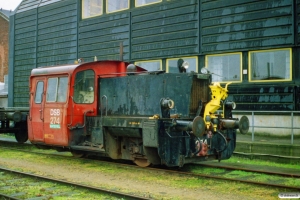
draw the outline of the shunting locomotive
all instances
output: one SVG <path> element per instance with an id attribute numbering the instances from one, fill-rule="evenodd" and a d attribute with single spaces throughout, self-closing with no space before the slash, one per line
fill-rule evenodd
<path id="1" fill-rule="evenodd" d="M 37 68 L 32 70 L 30 78 L 30 106 L 27 118 L 28 132 L 28 138 L 31 143 L 41 148 L 52 148 L 61 151 L 69 151 L 75 156 L 84 156 L 88 154 L 96 154 L 109 157 L 113 159 L 120 159 L 131 160 L 138 165 L 144 167 L 151 165 L 182 166 L 187 163 L 216 159 L 221 160 L 230 158 L 235 148 L 236 142 L 236 128 L 242 133 L 247 133 L 249 126 L 248 118 L 244 116 L 240 119 L 232 117 L 231 111 L 235 108 L 235 103 L 226 101 L 228 83 L 224 88 L 218 83 L 211 83 L 211 75 L 200 73 L 184 73 L 187 62 L 178 67 L 181 73 L 166 73 L 162 71 L 148 71 L 135 65 L 120 61 L 97 61 L 89 63 L 81 63 L 72 65 Z M 25 136 L 18 142 L 23 142 L 27 136 L 24 131 Z"/>

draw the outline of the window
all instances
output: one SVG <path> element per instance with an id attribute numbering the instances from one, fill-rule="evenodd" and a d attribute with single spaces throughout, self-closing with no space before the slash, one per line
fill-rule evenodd
<path id="1" fill-rule="evenodd" d="M 129 9 L 129 0 L 106 0 L 107 8 L 107 13 L 116 12 L 122 10 Z"/>
<path id="2" fill-rule="evenodd" d="M 184 61 L 188 62 L 188 69 L 187 67 L 186 72 L 190 72 L 192 71 L 197 72 L 198 70 L 198 61 L 197 57 L 184 57 L 182 58 L 177 58 L 167 59 L 167 72 L 170 73 L 180 73 L 179 68 L 182 64 Z"/>
<path id="3" fill-rule="evenodd" d="M 44 82 L 40 81 L 39 81 L 36 86 L 35 101 L 35 103 L 41 103 L 43 99 L 43 98 Z"/>
<path id="4" fill-rule="evenodd" d="M 161 60 L 154 60 L 150 61 L 141 61 L 135 62 L 135 66 L 136 65 L 145 69 L 149 71 L 157 71 L 161 70 Z"/>
<path id="5" fill-rule="evenodd" d="M 137 7 L 146 5 L 156 3 L 162 2 L 162 0 L 135 0 L 135 6 Z"/>
<path id="6" fill-rule="evenodd" d="M 210 73 L 212 73 L 212 82 L 241 82 L 242 80 L 242 54 L 240 53 L 233 53 L 229 54 L 211 55 L 206 55 L 206 62 L 205 66 Z"/>
<path id="7" fill-rule="evenodd" d="M 68 79 L 67 77 L 62 77 L 58 79 L 58 87 L 57 98 L 57 102 L 66 102 L 67 99 Z"/>
<path id="8" fill-rule="evenodd" d="M 103 4 L 103 0 L 82 0 L 82 17 L 83 19 L 93 17 L 98 16 L 103 14 L 103 7 L 102 9 Z"/>
<path id="9" fill-rule="evenodd" d="M 57 78 L 50 78 L 48 79 L 47 88 L 47 92 L 46 101 L 49 102 L 66 102 L 67 98 L 67 92 L 68 78 L 66 77 L 61 77 Z"/>
<path id="10" fill-rule="evenodd" d="M 252 81 L 274 81 L 291 80 L 292 76 L 291 67 L 291 49 L 275 49 L 277 50 L 255 51 L 249 52 L 249 80 Z"/>
<path id="11" fill-rule="evenodd" d="M 77 103 L 85 103 L 83 104 L 93 103 L 94 101 L 94 90 L 95 74 L 93 70 L 86 70 L 77 73 L 75 78 L 74 93 L 74 102 Z"/>

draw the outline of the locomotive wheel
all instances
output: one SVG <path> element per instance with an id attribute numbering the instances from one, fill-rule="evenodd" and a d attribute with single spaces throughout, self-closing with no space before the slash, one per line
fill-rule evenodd
<path id="1" fill-rule="evenodd" d="M 86 154 L 80 151 L 71 151 L 71 153 L 73 156 L 74 157 L 79 158 L 83 158 L 85 155 Z"/>
<path id="2" fill-rule="evenodd" d="M 15 139 L 16 139 L 18 143 L 25 143 L 28 139 L 28 135 L 26 131 L 19 131 L 15 133 Z"/>
<path id="3" fill-rule="evenodd" d="M 141 167 L 147 167 L 151 165 L 151 163 L 146 159 L 139 158 L 135 158 L 135 160 L 133 162 L 137 165 Z"/>
<path id="4" fill-rule="evenodd" d="M 16 139 L 18 143 L 25 143 L 28 139 L 27 125 L 26 122 L 18 122 L 15 124 L 15 128 L 19 128 L 19 131 L 15 132 L 15 139 Z"/>

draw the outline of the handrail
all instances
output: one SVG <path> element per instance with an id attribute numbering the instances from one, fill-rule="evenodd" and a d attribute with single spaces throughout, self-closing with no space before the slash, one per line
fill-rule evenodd
<path id="1" fill-rule="evenodd" d="M 69 129 L 72 130 L 76 128 L 84 128 L 86 124 L 86 117 L 87 113 L 92 113 L 95 111 L 91 110 L 87 110 L 89 111 L 85 111 L 84 114 L 84 122 L 82 126 L 81 127 L 78 123 L 76 126 L 70 126 Z"/>
<path id="2" fill-rule="evenodd" d="M 294 130 L 299 129 L 300 129 L 300 127 L 295 127 L 294 124 L 294 114 L 300 114 L 300 111 L 254 111 L 236 110 L 232 110 L 232 113 L 251 113 L 252 125 L 250 125 L 248 126 L 253 128 L 251 129 L 252 135 L 252 142 L 254 142 L 254 128 L 273 128 L 286 129 L 290 129 L 291 131 L 291 143 L 293 146 L 294 142 Z M 291 122 L 290 126 L 255 126 L 254 122 L 256 121 L 254 119 L 255 113 L 258 114 L 271 114 L 280 116 L 281 115 L 285 115 L 289 114 L 291 118 Z M 218 113 L 222 112 L 219 109 Z"/>
<path id="3" fill-rule="evenodd" d="M 70 96 L 70 97 L 72 100 L 72 109 L 71 120 L 70 124 L 67 124 L 68 128 L 71 129 L 72 129 L 72 126 L 71 126 L 73 122 L 74 109 L 74 105 L 73 96 Z"/>
<path id="4" fill-rule="evenodd" d="M 106 101 L 106 105 L 105 109 L 106 111 L 105 116 L 107 116 L 107 111 L 108 99 L 106 95 L 103 95 L 101 98 L 100 106 L 103 106 L 102 105 L 102 101 L 105 97 Z M 99 109 L 101 113 L 101 119 L 102 117 L 102 111 L 101 107 Z"/>

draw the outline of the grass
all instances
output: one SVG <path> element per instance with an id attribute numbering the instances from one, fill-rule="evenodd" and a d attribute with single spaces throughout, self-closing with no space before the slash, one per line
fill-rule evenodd
<path id="1" fill-rule="evenodd" d="M 246 164 L 253 165 L 270 166 L 283 168 L 298 169 L 300 170 L 300 165 L 296 163 L 295 164 L 291 163 L 292 164 L 284 163 L 278 163 L 270 161 L 258 160 L 245 158 L 233 156 L 230 159 L 222 161 L 222 162 L 229 163 L 235 163 Z"/>
<path id="2" fill-rule="evenodd" d="M 19 194 L 17 198 L 25 199 L 30 198 L 43 197 L 43 199 L 72 199 L 76 200 L 87 199 L 87 198 L 92 199 L 117 199 L 115 198 L 111 198 L 110 195 L 96 193 L 85 189 L 79 189 L 75 187 L 71 187 L 67 185 L 62 184 L 58 184 L 50 181 L 40 181 L 36 179 L 22 176 L 11 173 L 4 172 L 0 172 L 1 179 L 0 188 L 0 192 L 8 195 L 12 195 Z"/>
<path id="3" fill-rule="evenodd" d="M 20 152 L 13 150 L 4 150 L 6 149 L 0 151 L 0 157 L 5 158 L 15 158 L 21 160 L 40 163 L 51 166 L 59 166 L 63 168 L 72 169 L 84 170 L 87 174 L 92 173 L 97 173 L 115 177 L 122 179 L 134 180 L 133 183 L 138 184 L 150 184 L 152 183 L 159 184 L 161 188 L 162 186 L 172 188 L 183 188 L 187 190 L 199 190 L 218 191 L 218 193 L 226 195 L 233 193 L 239 196 L 246 196 L 250 198 L 257 199 L 263 197 L 263 199 L 273 199 L 277 197 L 280 192 L 288 192 L 283 189 L 278 189 L 263 187 L 259 187 L 247 184 L 203 178 L 185 176 L 178 174 L 170 174 L 138 168 L 131 168 L 125 167 L 111 163 L 104 163 L 93 160 L 71 159 L 63 159 L 47 155 L 37 155 L 29 153 Z M 226 172 L 224 169 L 212 168 L 204 168 L 194 165 L 186 165 L 184 168 L 196 173 L 211 174 L 224 174 L 229 177 L 238 177 L 242 176 L 247 177 L 251 177 L 255 180 L 265 180 L 269 179 L 274 182 L 279 180 L 277 176 L 275 179 L 269 176 L 265 177 L 254 173 L 248 173 L 236 171 L 231 174 Z M 265 166 L 268 165 L 282 167 L 280 166 L 299 169 L 299 166 L 295 165 L 281 164 L 258 160 L 252 160 L 241 158 L 233 157 L 225 162 L 252 164 Z M 285 183 L 293 185 L 300 185 L 299 181 L 291 178 Z M 120 190 L 124 190 L 128 192 L 137 192 L 129 188 L 119 188 Z M 101 187 L 109 189 L 111 187 L 107 184 L 103 183 Z M 157 193 L 154 198 L 161 198 Z M 84 184 L 93 184 L 92 182 Z"/>

